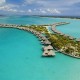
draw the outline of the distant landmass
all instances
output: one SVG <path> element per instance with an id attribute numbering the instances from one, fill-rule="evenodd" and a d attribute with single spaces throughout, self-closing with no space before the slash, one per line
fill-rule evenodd
<path id="1" fill-rule="evenodd" d="M 49 17 L 60 18 L 67 18 L 76 19 L 80 19 L 80 16 L 62 16 L 61 14 L 61 16 L 49 15 L 32 15 L 35 16 L 45 17 Z"/>
<path id="2" fill-rule="evenodd" d="M 43 17 L 47 17 L 60 18 L 67 18 L 76 19 L 80 19 L 80 16 L 75 16 L 67 15 L 69 16 L 64 15 L 66 16 L 61 15 L 10 15 L 12 16 L 25 16 L 23 17 L 28 16 L 34 16 Z M 2 17 L 11 16 L 9 15 L 4 15 L 0 14 L 0 17 Z"/>

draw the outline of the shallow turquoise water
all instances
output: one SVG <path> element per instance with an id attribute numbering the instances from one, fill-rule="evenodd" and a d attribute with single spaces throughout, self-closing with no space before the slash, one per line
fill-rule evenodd
<path id="1" fill-rule="evenodd" d="M 76 38 L 80 38 L 80 20 L 68 20 L 66 21 L 71 23 L 69 24 L 56 27 L 57 29 L 58 30 L 66 34 L 71 35 L 71 36 Z"/>
<path id="2" fill-rule="evenodd" d="M 42 53 L 42 46 L 37 38 L 32 34 L 25 31 L 20 30 L 16 29 L 6 28 L 0 28 L 0 80 L 80 80 L 80 60 L 64 55 L 60 53 L 56 53 L 56 56 L 52 58 L 43 58 L 41 57 Z M 13 17 L 12 21 L 10 22 L 10 17 L 8 18 L 6 19 L 7 18 L 0 19 L 0 24 L 2 20 L 3 23 L 12 23 L 21 24 L 21 23 L 26 24 L 26 19 L 25 22 L 22 22 L 25 19 L 22 17 L 17 17 Z M 29 24 L 36 23 L 34 24 L 47 23 L 49 22 L 45 20 L 47 19 L 46 18 L 42 18 L 43 21 L 41 23 L 41 17 L 38 21 L 34 16 L 33 20 L 33 22 L 30 22 L 33 19 L 30 17 Z M 50 18 L 51 22 L 48 23 L 54 22 L 60 21 L 61 20 L 57 20 Z M 20 19 L 21 22 L 18 21 Z M 28 21 L 27 19 L 27 23 L 28 25 Z M 37 20 L 37 22 L 35 21 L 34 20 Z M 14 18 L 15 18 L 17 19 L 15 20 Z M 29 19 L 29 17 L 27 18 Z M 8 19 L 8 21 L 6 20 Z"/>
<path id="3" fill-rule="evenodd" d="M 64 19 L 66 18 L 62 19 L 63 18 L 51 18 L 45 17 L 41 17 L 35 16 L 37 17 L 33 16 L 11 16 L 9 17 L 4 17 L 2 18 L 1 16 L 0 21 L 0 23 L 11 24 L 23 24 L 24 25 L 31 24 L 29 25 L 34 24 L 52 24 L 56 22 L 69 22 L 71 23 L 65 26 L 65 25 L 58 26 L 57 29 L 62 32 L 66 34 L 70 35 L 76 38 L 80 38 L 80 20 Z"/>

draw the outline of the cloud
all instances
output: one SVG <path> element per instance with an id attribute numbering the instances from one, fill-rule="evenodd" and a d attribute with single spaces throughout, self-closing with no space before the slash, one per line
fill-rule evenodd
<path id="1" fill-rule="evenodd" d="M 27 12 L 31 13 L 33 11 L 30 9 L 29 8 Z"/>
<path id="2" fill-rule="evenodd" d="M 62 12 L 56 9 L 54 9 L 46 8 L 48 9 L 44 8 L 46 9 L 42 9 L 36 10 L 39 12 L 45 14 L 60 14 Z"/>
<path id="3" fill-rule="evenodd" d="M 14 13 L 12 12 L 17 13 L 19 13 L 24 14 L 22 13 L 26 14 L 30 14 L 28 13 L 33 14 L 38 14 L 36 15 L 41 14 L 46 14 L 44 15 L 48 14 L 52 14 L 50 15 L 54 14 L 58 14 L 62 15 L 67 14 L 76 14 L 76 15 L 80 13 L 80 0 L 0 0 L 0 14 L 2 10 L 3 11 L 8 12 L 12 13 L 10 12 Z"/>
<path id="4" fill-rule="evenodd" d="M 33 14 L 37 14 L 35 15 L 42 14 L 60 14 L 61 12 L 59 10 L 55 9 L 51 9 L 47 8 L 49 9 L 45 9 L 39 8 L 41 9 L 34 8 L 36 9 L 29 9 L 26 11 L 26 15 L 28 13 Z"/>
<path id="5" fill-rule="evenodd" d="M 38 12 L 43 13 L 41 14 L 46 14 L 47 13 L 46 10 L 41 9 L 40 8 Z"/>
<path id="6" fill-rule="evenodd" d="M 49 12 L 55 14 L 60 14 L 61 12 L 59 10 L 55 9 L 49 9 L 48 7 L 47 12 Z"/>
<path id="7" fill-rule="evenodd" d="M 2 4 L 6 2 L 6 0 L 0 0 L 0 4 Z"/>
<path id="8" fill-rule="evenodd" d="M 1 6 L 0 5 L 0 10 L 5 11 L 13 12 L 17 12 L 17 10 L 18 9 L 14 8 L 19 6 L 11 4 L 6 4 Z"/>
<path id="9" fill-rule="evenodd" d="M 17 12 L 17 10 L 15 9 L 13 9 L 7 6 L 2 6 L 1 8 L 0 6 L 0 10 L 12 12 Z"/>

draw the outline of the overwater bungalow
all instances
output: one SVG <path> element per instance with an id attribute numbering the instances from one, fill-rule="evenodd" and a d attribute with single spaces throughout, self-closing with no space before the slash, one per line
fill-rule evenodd
<path id="1" fill-rule="evenodd" d="M 53 52 L 53 47 L 50 45 L 46 46 L 43 47 L 44 52 L 43 52 L 42 56 L 48 56 L 46 57 L 55 56 L 55 52 Z"/>
<path id="2" fill-rule="evenodd" d="M 44 46 L 43 48 L 44 52 L 46 50 L 50 51 L 48 50 L 53 50 L 53 47 L 50 45 L 46 46 Z"/>
<path id="3" fill-rule="evenodd" d="M 47 39 L 47 38 L 43 36 L 40 38 L 44 41 L 48 40 Z"/>
<path id="4" fill-rule="evenodd" d="M 46 57 L 50 57 L 55 56 L 55 52 L 53 52 L 53 50 L 48 51 L 46 50 L 45 50 L 42 55 L 42 56 Z"/>
<path id="5" fill-rule="evenodd" d="M 50 50 L 48 54 L 48 56 L 55 56 L 55 52 L 52 50 Z"/>
<path id="6" fill-rule="evenodd" d="M 42 44 L 45 45 L 50 45 L 52 43 L 47 40 L 45 41 L 43 41 Z"/>
<path id="7" fill-rule="evenodd" d="M 34 33 L 38 36 L 39 34 L 40 36 L 40 33 L 35 31 Z"/>
<path id="8" fill-rule="evenodd" d="M 49 50 L 53 50 L 53 47 L 50 45 L 48 45 L 47 48 Z"/>
<path id="9" fill-rule="evenodd" d="M 48 56 L 48 52 L 49 51 L 45 50 L 42 55 L 43 56 Z"/>

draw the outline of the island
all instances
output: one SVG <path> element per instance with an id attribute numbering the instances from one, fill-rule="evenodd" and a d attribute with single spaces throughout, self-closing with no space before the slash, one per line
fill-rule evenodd
<path id="1" fill-rule="evenodd" d="M 22 25 L 8 24 L 0 24 L 0 28 L 3 28 L 1 27 L 6 28 L 14 28 L 27 31 L 32 33 L 33 34 L 37 36 L 35 37 L 39 37 L 38 38 L 41 42 L 42 46 L 43 44 L 42 48 L 43 52 L 42 56 L 45 57 L 43 56 L 47 57 L 51 57 L 56 55 L 56 52 L 59 52 L 67 55 L 72 57 L 79 58 L 80 58 L 80 39 L 77 39 L 65 34 L 64 34 L 56 29 L 57 26 L 62 25 L 66 25 L 71 23 L 67 22 L 60 22 L 58 23 L 51 24 L 37 25 Z M 50 28 L 53 32 L 48 31 L 48 28 L 47 30 L 46 26 L 50 26 Z"/>

